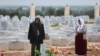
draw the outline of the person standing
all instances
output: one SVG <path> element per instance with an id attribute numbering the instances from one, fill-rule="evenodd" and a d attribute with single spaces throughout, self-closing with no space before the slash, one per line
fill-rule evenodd
<path id="1" fill-rule="evenodd" d="M 40 18 L 36 17 L 35 20 L 36 21 L 33 21 L 30 25 L 28 35 L 28 39 L 30 40 L 31 46 L 31 56 L 39 56 L 39 55 L 35 53 L 35 49 L 39 51 L 40 53 L 40 45 L 44 42 L 42 41 L 46 38 L 45 37 L 44 25 L 41 23 Z"/>
<path id="2" fill-rule="evenodd" d="M 87 56 L 87 40 L 86 36 L 87 28 L 85 24 L 84 25 L 84 20 L 80 19 L 79 18 L 78 23 L 79 24 L 76 28 L 76 32 L 75 41 L 75 54 L 78 56 Z"/>

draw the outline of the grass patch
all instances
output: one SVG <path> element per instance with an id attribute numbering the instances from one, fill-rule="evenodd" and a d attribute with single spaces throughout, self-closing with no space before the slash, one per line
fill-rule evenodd
<path id="1" fill-rule="evenodd" d="M 51 26 L 51 27 L 55 27 L 59 26 L 59 23 L 55 22 L 57 23 L 53 23 Z"/>
<path id="2" fill-rule="evenodd" d="M 94 24 L 94 19 L 89 19 L 89 22 L 84 22 L 87 24 Z"/>
<path id="3" fill-rule="evenodd" d="M 85 24 L 94 24 L 94 22 L 85 22 Z"/>

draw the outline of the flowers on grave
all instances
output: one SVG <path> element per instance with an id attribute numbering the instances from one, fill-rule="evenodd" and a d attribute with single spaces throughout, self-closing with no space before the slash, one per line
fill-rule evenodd
<path id="1" fill-rule="evenodd" d="M 89 51 L 96 50 L 100 50 L 99 46 L 95 44 L 89 44 L 87 48 Z"/>
<path id="2" fill-rule="evenodd" d="M 54 50 L 54 54 L 59 54 L 60 52 L 60 51 L 57 46 L 56 48 L 55 46 Z"/>
<path id="3" fill-rule="evenodd" d="M 56 48 L 51 48 L 47 50 L 46 49 L 46 53 L 49 55 L 47 56 L 54 56 L 59 54 L 60 52 L 58 48 L 59 47 L 54 47 Z"/>
<path id="4" fill-rule="evenodd" d="M 90 51 L 91 51 L 95 48 L 94 45 L 88 45 L 87 49 Z"/>
<path id="5" fill-rule="evenodd" d="M 63 54 L 67 54 L 67 50 L 66 49 L 62 49 L 61 52 Z"/>
<path id="6" fill-rule="evenodd" d="M 49 56 L 56 56 L 61 54 L 62 55 L 72 55 L 74 53 L 70 50 L 64 49 L 59 49 L 58 47 L 54 47 L 54 48 L 47 49 L 46 52 L 48 55 Z"/>
<path id="7" fill-rule="evenodd" d="M 55 49 L 51 48 L 47 50 L 46 49 L 46 53 L 49 55 L 47 56 L 54 56 L 54 50 Z"/>
<path id="8" fill-rule="evenodd" d="M 61 50 L 62 55 L 72 55 L 74 53 L 70 50 L 64 49 Z"/>
<path id="9" fill-rule="evenodd" d="M 93 46 L 95 46 L 95 50 L 96 50 L 100 51 L 100 47 L 96 44 Z"/>

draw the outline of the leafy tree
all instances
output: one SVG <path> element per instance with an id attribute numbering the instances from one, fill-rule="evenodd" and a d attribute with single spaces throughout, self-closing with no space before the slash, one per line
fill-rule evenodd
<path id="1" fill-rule="evenodd" d="M 65 15 L 64 14 L 64 8 L 60 8 L 62 9 L 58 9 L 56 12 L 56 15 L 59 16 Z"/>
<path id="2" fill-rule="evenodd" d="M 45 16 L 42 14 L 44 13 L 38 10 L 36 10 L 36 15 Z"/>
<path id="3" fill-rule="evenodd" d="M 45 15 L 49 15 L 48 16 L 54 15 L 55 16 L 56 14 L 56 10 L 53 8 L 51 7 L 46 10 Z"/>

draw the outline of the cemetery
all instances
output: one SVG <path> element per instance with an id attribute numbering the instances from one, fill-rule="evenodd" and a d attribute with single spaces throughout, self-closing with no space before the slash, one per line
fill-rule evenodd
<path id="1" fill-rule="evenodd" d="M 89 18 L 84 18 L 87 16 L 81 16 L 83 17 L 79 16 L 77 17 L 71 16 L 66 17 L 64 16 L 57 17 L 55 16 L 49 16 L 51 17 L 47 16 L 43 17 L 42 16 L 38 16 L 36 17 L 40 17 L 42 22 L 44 25 L 46 35 L 46 39 L 44 40 L 44 44 L 41 45 L 41 50 L 42 48 L 44 49 L 40 51 L 44 54 L 42 55 L 44 56 L 48 55 L 45 52 L 46 50 L 55 49 L 59 50 L 60 55 L 71 55 L 73 56 L 74 50 L 74 45 L 75 31 L 74 33 L 75 29 L 75 28 L 77 24 L 78 17 L 82 17 L 81 18 L 87 21 L 89 21 Z M 34 20 L 34 16 L 33 18 L 28 17 L 24 16 L 23 15 L 19 21 L 18 16 L 14 16 L 11 20 L 9 16 L 7 17 L 8 16 L 4 16 L 0 18 L 0 53 L 8 56 L 12 56 L 16 54 L 16 56 L 17 56 L 17 54 L 24 56 L 26 56 L 24 55 L 30 56 L 30 52 L 31 46 L 29 40 L 27 38 L 28 31 L 29 25 L 32 21 L 31 22 L 32 18 Z M 92 55 L 99 55 L 96 53 L 100 53 L 100 27 L 99 23 L 100 25 L 100 17 L 99 17 L 95 18 L 95 19 L 93 24 L 85 24 L 87 25 L 88 33 L 87 31 L 88 43 L 88 53 L 92 53 Z M 65 49 L 69 51 L 65 51 L 65 53 L 60 52 L 65 50 L 62 49 Z M 66 24 L 63 24 L 64 23 Z M 13 53 L 15 54 L 12 54 Z"/>
<path id="2" fill-rule="evenodd" d="M 29 17 L 25 16 L 23 16 L 19 19 L 17 15 L 13 16 L 12 18 L 8 15 L 5 16 L 1 15 L 0 16 L 0 55 L 3 56 L 30 56 L 31 45 L 28 39 L 28 35 L 29 27 L 30 23 L 34 21 L 35 17 L 38 17 L 39 17 L 42 22 L 44 25 L 45 33 L 45 37 L 46 37 L 43 44 L 41 44 L 41 50 L 39 54 L 41 54 L 41 56 L 46 56 L 50 55 L 55 56 L 74 56 L 75 54 L 75 27 L 76 27 L 78 23 L 77 22 L 79 18 L 83 19 L 85 21 L 87 28 L 87 32 L 88 44 L 87 49 L 88 55 L 86 56 L 99 56 L 100 54 L 100 14 L 98 12 L 97 4 L 95 7 L 96 7 L 95 10 L 95 14 L 94 14 L 95 16 L 92 22 L 88 15 L 84 15 L 76 16 L 76 17 L 72 15 L 71 16 L 69 10 L 71 9 L 67 6 L 66 6 L 64 14 L 64 16 L 43 16 L 45 17 L 37 15 L 35 16 L 35 7 L 32 5 L 30 8 L 30 15 Z M 38 53 L 38 50 L 36 50 L 36 53 Z M 91 22 L 93 23 L 88 23 Z"/>

